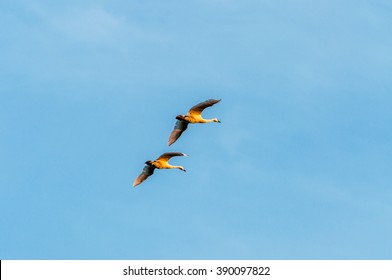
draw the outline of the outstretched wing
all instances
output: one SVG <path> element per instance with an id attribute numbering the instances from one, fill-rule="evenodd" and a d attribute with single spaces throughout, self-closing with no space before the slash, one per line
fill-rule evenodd
<path id="1" fill-rule="evenodd" d="M 158 157 L 157 160 L 166 161 L 166 162 L 171 158 L 175 156 L 187 156 L 186 154 L 178 152 L 167 152 L 169 153 L 165 153 Z"/>
<path id="2" fill-rule="evenodd" d="M 175 142 L 182 134 L 187 128 L 188 126 L 188 122 L 181 120 L 177 120 L 176 124 L 175 124 L 174 128 L 169 137 L 168 144 L 169 146 Z"/>
<path id="3" fill-rule="evenodd" d="M 212 106 L 217 103 L 221 101 L 222 100 L 209 99 L 196 105 L 191 108 L 188 112 L 188 114 L 198 114 L 200 115 L 205 108 Z"/>
<path id="4" fill-rule="evenodd" d="M 150 176 L 154 173 L 154 171 L 155 167 L 151 165 L 146 165 L 143 169 L 143 170 L 140 175 L 136 178 L 133 184 L 133 187 L 135 187 L 144 181 Z"/>

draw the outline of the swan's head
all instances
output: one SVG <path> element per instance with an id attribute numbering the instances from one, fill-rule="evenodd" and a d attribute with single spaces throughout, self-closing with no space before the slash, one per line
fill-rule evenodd
<path id="1" fill-rule="evenodd" d="M 178 168 L 183 171 L 186 172 L 186 170 L 183 166 L 179 166 Z"/>

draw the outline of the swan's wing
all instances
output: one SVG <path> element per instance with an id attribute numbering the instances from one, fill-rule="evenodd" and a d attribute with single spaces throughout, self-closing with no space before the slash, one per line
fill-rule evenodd
<path id="1" fill-rule="evenodd" d="M 151 165 L 146 165 L 143 169 L 143 170 L 140 175 L 136 178 L 133 184 L 133 187 L 135 187 L 144 181 L 150 176 L 154 173 L 154 171 L 155 167 Z"/>
<path id="2" fill-rule="evenodd" d="M 174 128 L 169 137 L 168 144 L 169 146 L 175 142 L 182 134 L 187 128 L 188 126 L 188 122 L 181 120 L 177 120 L 176 124 L 175 124 Z"/>
<path id="3" fill-rule="evenodd" d="M 165 153 L 158 157 L 157 160 L 163 161 L 167 161 L 166 162 L 171 158 L 175 156 L 187 156 L 186 154 L 178 152 L 167 152 L 169 153 Z"/>
<path id="4" fill-rule="evenodd" d="M 222 100 L 209 99 L 196 105 L 191 108 L 188 112 L 188 114 L 193 115 L 191 114 L 195 115 L 199 114 L 200 115 L 205 108 L 212 106 L 217 103 L 221 101 Z"/>

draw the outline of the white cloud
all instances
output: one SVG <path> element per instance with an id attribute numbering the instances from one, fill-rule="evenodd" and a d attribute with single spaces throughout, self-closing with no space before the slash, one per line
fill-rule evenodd
<path id="1" fill-rule="evenodd" d="M 85 10 L 78 10 L 68 11 L 61 15 L 51 19 L 54 25 L 60 30 L 61 30 L 70 37 L 74 39 L 86 41 L 103 41 L 107 39 L 125 28 L 125 23 L 119 18 L 100 8 L 89 8 Z"/>
<path id="2" fill-rule="evenodd" d="M 61 36 L 66 36 L 66 39 L 81 41 L 96 42 L 104 41 L 123 30 L 126 26 L 125 22 L 117 15 L 110 13 L 101 7 L 95 6 L 88 7 L 82 6 L 76 6 L 70 5 L 64 8 L 58 7 L 53 7 L 36 3 L 29 5 L 28 10 L 42 22 L 42 28 L 56 32 Z"/>

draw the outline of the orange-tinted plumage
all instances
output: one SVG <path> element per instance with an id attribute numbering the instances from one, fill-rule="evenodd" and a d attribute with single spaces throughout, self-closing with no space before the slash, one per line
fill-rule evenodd
<path id="1" fill-rule="evenodd" d="M 150 176 L 154 173 L 155 168 L 160 169 L 172 169 L 176 168 L 182 170 L 182 171 L 186 171 L 184 167 L 182 166 L 178 166 L 172 165 L 168 162 L 172 157 L 177 156 L 187 156 L 186 154 L 177 152 L 169 152 L 161 155 L 155 160 L 150 160 L 145 162 L 146 166 L 145 166 L 140 174 L 135 180 L 133 184 L 134 187 L 140 184 L 144 181 Z"/>
<path id="2" fill-rule="evenodd" d="M 177 121 L 172 132 L 169 137 L 168 144 L 169 146 L 175 142 L 182 134 L 187 128 L 189 123 L 200 123 L 217 122 L 221 122 L 217 118 L 209 119 L 203 119 L 202 114 L 203 110 L 221 101 L 220 100 L 210 99 L 193 106 L 186 115 L 179 115 L 176 117 Z"/>

